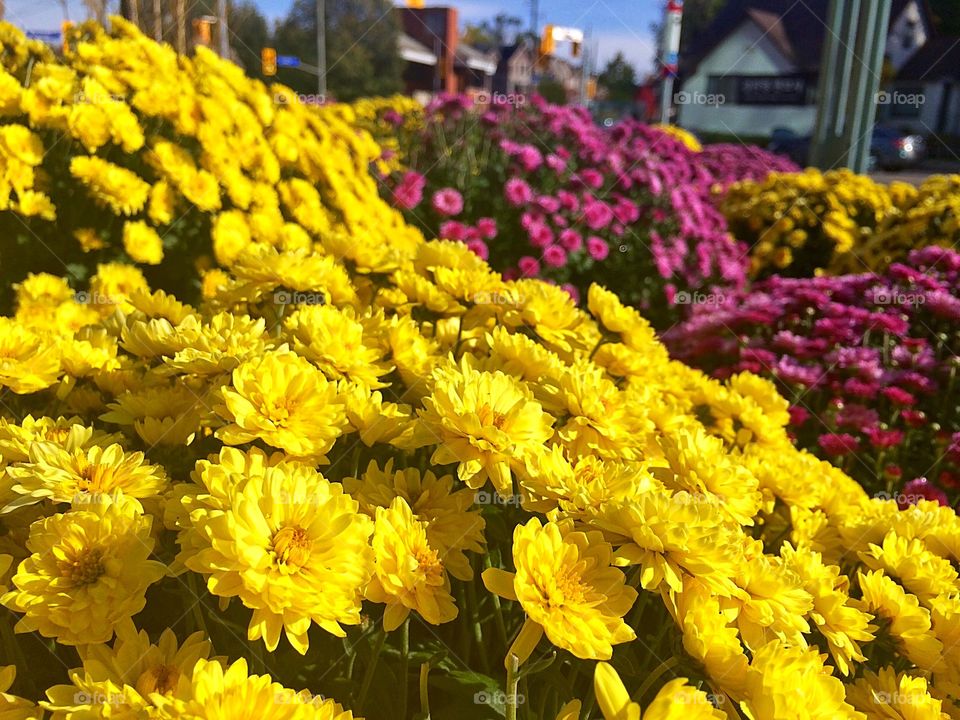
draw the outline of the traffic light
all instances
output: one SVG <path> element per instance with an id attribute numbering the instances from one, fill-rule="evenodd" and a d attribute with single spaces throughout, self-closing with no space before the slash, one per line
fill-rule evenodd
<path id="1" fill-rule="evenodd" d="M 406 7 L 414 9 L 422 9 L 424 6 L 424 0 L 407 0 Z"/>
<path id="2" fill-rule="evenodd" d="M 261 52 L 262 70 L 262 74 L 265 76 L 274 76 L 277 72 L 277 51 L 273 48 L 263 48 Z"/>
<path id="3" fill-rule="evenodd" d="M 540 50 L 540 56 L 548 56 L 553 54 L 555 50 L 556 44 L 553 31 L 555 27 L 552 25 L 546 25 L 541 39 Z"/>
<path id="4" fill-rule="evenodd" d="M 197 43 L 207 46 L 210 46 L 212 41 L 212 36 L 211 27 L 212 23 L 204 19 L 193 19 L 193 25 Z"/>
<path id="5" fill-rule="evenodd" d="M 572 57 L 576 58 L 580 57 L 582 50 L 582 44 L 579 42 L 573 42 L 571 48 Z"/>
<path id="6" fill-rule="evenodd" d="M 65 56 L 69 51 L 69 44 L 68 35 L 74 24 L 72 21 L 64 20 L 61 25 L 61 30 L 62 52 Z"/>

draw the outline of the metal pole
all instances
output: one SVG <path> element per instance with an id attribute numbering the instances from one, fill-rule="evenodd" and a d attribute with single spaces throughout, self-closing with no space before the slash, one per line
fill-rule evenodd
<path id="1" fill-rule="evenodd" d="M 219 53 L 222 58 L 228 58 L 229 54 L 229 41 L 228 32 L 227 9 L 227 0 L 218 0 L 218 37 Z"/>
<path id="2" fill-rule="evenodd" d="M 321 101 L 325 102 L 327 93 L 326 72 L 325 14 L 325 0 L 317 0 L 317 44 L 318 58 L 317 62 L 318 74 L 318 93 Z"/>
<path id="3" fill-rule="evenodd" d="M 129 18 L 130 22 L 139 28 L 140 23 L 139 18 L 139 0 L 127 0 L 130 15 Z"/>
<path id="4" fill-rule="evenodd" d="M 683 6 L 683 0 L 669 0 L 666 10 L 663 43 L 663 78 L 661 99 L 660 122 L 666 124 L 670 123 L 673 98 L 674 80 L 678 70 L 678 57 L 680 42 Z"/>
<path id="5" fill-rule="evenodd" d="M 5 14 L 5 0 L 0 0 L 0 20 L 1 22 L 4 18 Z"/>
<path id="6" fill-rule="evenodd" d="M 585 36 L 581 45 L 581 67 L 579 89 L 579 106 L 586 106 L 587 82 L 589 43 L 589 32 Z"/>
<path id="7" fill-rule="evenodd" d="M 539 34 L 539 28 L 538 24 L 539 20 L 538 4 L 538 0 L 530 0 L 531 4 L 531 23 L 530 32 L 536 38 Z"/>
<path id="8" fill-rule="evenodd" d="M 862 174 L 868 168 L 872 131 L 876 116 L 876 97 L 879 89 L 892 0 L 831 0 L 828 13 L 828 30 L 824 44 L 818 93 L 819 109 L 811 144 L 810 165 L 824 169 L 847 167 Z"/>

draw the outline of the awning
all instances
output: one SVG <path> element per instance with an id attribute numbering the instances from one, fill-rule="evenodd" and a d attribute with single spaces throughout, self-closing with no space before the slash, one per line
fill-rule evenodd
<path id="1" fill-rule="evenodd" d="M 400 56 L 404 61 L 418 64 L 429 65 L 437 65 L 437 59 L 434 53 L 424 45 L 408 35 L 401 33 L 398 41 Z"/>

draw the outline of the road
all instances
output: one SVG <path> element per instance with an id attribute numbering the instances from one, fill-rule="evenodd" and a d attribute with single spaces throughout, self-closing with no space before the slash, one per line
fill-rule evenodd
<path id="1" fill-rule="evenodd" d="M 905 182 L 919 186 L 928 176 L 936 174 L 960 174 L 960 162 L 950 162 L 939 160 L 928 160 L 918 168 L 906 169 L 894 172 L 878 170 L 870 173 L 871 177 L 878 182 L 886 184 L 896 181 Z"/>

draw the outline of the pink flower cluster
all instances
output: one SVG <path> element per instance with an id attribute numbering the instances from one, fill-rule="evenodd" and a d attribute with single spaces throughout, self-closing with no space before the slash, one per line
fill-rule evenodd
<path id="1" fill-rule="evenodd" d="M 794 279 L 773 277 L 713 304 L 695 305 L 690 318 L 664 335 L 674 356 L 723 377 L 746 370 L 772 378 L 791 402 L 791 429 L 800 444 L 840 464 L 869 489 L 891 488 L 908 479 L 903 495 L 943 498 L 960 498 L 960 357 L 960 253 L 934 246 L 912 252 L 907 262 L 893 264 L 886 273 Z"/>
<path id="2" fill-rule="evenodd" d="M 609 129 L 599 126 L 583 108 L 551 105 L 538 97 L 521 107 L 492 104 L 478 119 L 468 99 L 443 95 L 426 108 L 430 121 L 405 156 L 416 159 L 414 170 L 391 178 L 387 190 L 395 205 L 434 236 L 463 241 L 510 277 L 537 276 L 583 291 L 593 282 L 600 282 L 643 309 L 653 322 L 666 324 L 676 318 L 677 306 L 667 301 L 679 290 L 742 289 L 747 277 L 747 248 L 730 237 L 724 217 L 713 205 L 713 192 L 736 179 L 761 179 L 772 170 L 788 169 L 786 161 L 756 148 L 727 146 L 697 154 L 666 132 L 628 119 Z"/>

